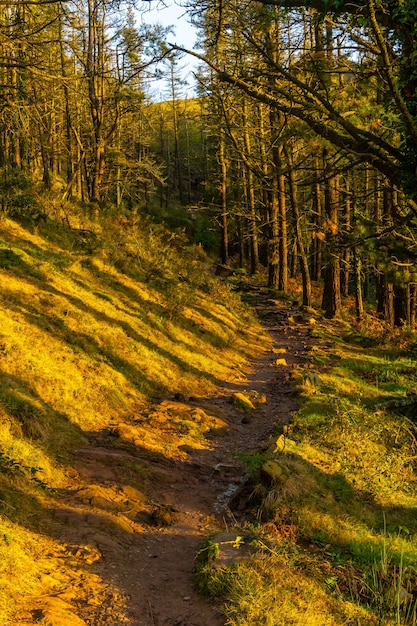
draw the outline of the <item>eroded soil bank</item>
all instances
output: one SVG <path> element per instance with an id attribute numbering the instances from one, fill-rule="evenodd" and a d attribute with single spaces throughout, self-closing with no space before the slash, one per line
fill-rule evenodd
<path id="1" fill-rule="evenodd" d="M 86 579 L 80 578 L 48 598 L 33 599 L 20 624 L 47 623 L 63 625 L 90 624 L 96 626 L 221 626 L 225 623 L 220 607 L 200 597 L 194 589 L 195 557 L 203 541 L 210 533 L 222 531 L 231 526 L 239 511 L 229 511 L 229 501 L 246 482 L 245 468 L 238 455 L 257 451 L 267 442 L 276 425 L 290 421 L 297 404 L 292 383 L 296 370 L 306 364 L 313 341 L 311 331 L 322 323 L 318 316 L 296 311 L 284 303 L 260 298 L 259 313 L 273 339 L 273 347 L 253 367 L 248 376 L 221 389 L 212 397 L 186 398 L 181 396 L 166 399 L 154 409 L 155 424 L 176 412 L 197 416 L 202 409 L 219 422 L 210 431 L 211 449 L 186 448 L 181 459 L 170 459 L 129 444 L 117 443 L 117 432 L 91 434 L 89 445 L 76 450 L 74 488 L 62 494 L 61 507 L 54 510 L 54 531 L 68 547 L 64 556 L 83 562 L 93 575 Z M 253 411 L 248 412 L 233 403 L 234 393 L 249 393 L 260 400 Z M 139 466 L 144 468 L 140 486 L 129 480 L 128 467 L 137 477 Z"/>

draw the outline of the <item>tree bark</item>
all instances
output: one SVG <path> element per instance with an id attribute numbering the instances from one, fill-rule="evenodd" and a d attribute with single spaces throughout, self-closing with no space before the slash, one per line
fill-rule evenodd
<path id="1" fill-rule="evenodd" d="M 317 281 L 321 278 L 322 272 L 322 250 L 323 246 L 321 237 L 319 235 L 322 228 L 322 194 L 320 180 L 320 172 L 319 159 L 316 155 L 314 159 L 314 181 L 312 191 L 312 205 L 314 230 L 312 240 L 312 251 L 311 272 L 312 280 Z"/>
<path id="2" fill-rule="evenodd" d="M 340 275 L 340 264 L 339 253 L 337 249 L 338 233 L 338 215 L 339 193 L 339 179 L 338 175 L 330 174 L 325 174 L 324 191 L 324 206 L 326 218 L 325 229 L 324 272 L 324 283 L 322 303 L 322 307 L 327 318 L 333 318 L 339 314 L 341 306 Z M 324 170 L 330 169 L 327 162 L 328 154 L 327 149 L 323 150 Z"/>
<path id="3" fill-rule="evenodd" d="M 244 163 L 245 173 L 245 177 L 249 214 L 250 234 L 251 266 L 251 274 L 253 275 L 258 271 L 259 263 L 259 257 L 257 217 L 255 202 L 255 188 L 253 170 Z M 248 159 L 251 157 L 252 148 L 249 128 L 246 98 L 244 98 L 242 106 L 243 108 L 243 129 L 245 151 Z"/>
<path id="4" fill-rule="evenodd" d="M 303 305 L 310 307 L 312 294 L 311 289 L 311 284 L 308 260 L 305 250 L 301 222 L 301 217 L 298 202 L 296 186 L 297 185 L 295 175 L 293 160 L 288 147 L 284 145 L 284 153 L 286 158 L 288 173 L 288 181 L 290 197 L 290 204 L 293 216 L 297 247 L 300 259 L 300 266 L 302 278 L 303 298 Z"/>
<path id="5" fill-rule="evenodd" d="M 220 180 L 219 189 L 220 187 L 221 213 L 221 232 L 220 255 L 222 264 L 228 264 L 229 260 L 229 249 L 228 226 L 227 188 L 227 164 L 225 154 L 225 141 L 223 128 L 220 132 L 219 145 Z"/>

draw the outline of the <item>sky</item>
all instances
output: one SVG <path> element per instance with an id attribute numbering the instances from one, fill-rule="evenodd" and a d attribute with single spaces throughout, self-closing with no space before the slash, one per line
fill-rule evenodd
<path id="1" fill-rule="evenodd" d="M 174 26 L 174 32 L 167 38 L 171 43 L 175 43 L 188 49 L 192 49 L 196 41 L 196 31 L 189 22 L 185 9 L 177 4 L 172 0 L 165 0 L 165 2 L 158 0 L 153 0 L 149 1 L 145 0 L 140 3 L 141 7 L 146 7 L 146 10 L 138 12 L 138 20 L 143 23 L 152 24 L 160 24 L 163 26 Z M 190 56 L 185 56 L 179 61 L 180 75 L 189 85 L 183 87 L 181 96 L 193 97 L 195 94 L 194 87 L 195 81 L 192 74 L 192 70 L 196 65 L 196 61 Z M 169 88 L 166 81 L 154 81 L 151 87 L 151 96 L 153 99 L 160 100 L 166 99 Z"/>

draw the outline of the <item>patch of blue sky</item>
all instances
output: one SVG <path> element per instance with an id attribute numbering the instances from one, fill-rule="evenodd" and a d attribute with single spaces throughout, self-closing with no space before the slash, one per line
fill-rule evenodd
<path id="1" fill-rule="evenodd" d="M 160 0 L 142 0 L 139 4 L 137 16 L 138 22 L 144 24 L 160 25 L 164 27 L 172 27 L 172 31 L 167 37 L 167 41 L 192 50 L 196 43 L 197 35 L 195 28 L 191 24 L 185 8 L 174 2 L 169 0 L 164 1 Z M 177 97 L 195 97 L 195 80 L 193 74 L 197 65 L 196 59 L 190 55 L 183 55 L 177 63 L 175 73 L 177 78 L 181 79 L 181 85 L 177 85 Z M 150 98 L 155 101 L 170 99 L 171 95 L 171 83 L 169 66 L 167 62 L 160 68 L 166 76 L 162 78 L 149 78 L 146 86 Z"/>

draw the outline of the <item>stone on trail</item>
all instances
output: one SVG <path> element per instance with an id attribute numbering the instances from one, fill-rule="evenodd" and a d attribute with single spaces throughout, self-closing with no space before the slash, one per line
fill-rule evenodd
<path id="1" fill-rule="evenodd" d="M 285 358 L 280 358 L 275 360 L 275 365 L 280 366 L 287 366 L 287 362 Z"/>
<path id="2" fill-rule="evenodd" d="M 276 461 L 270 460 L 264 463 L 261 467 L 260 473 L 262 482 L 269 486 L 274 483 L 285 483 L 289 477 L 289 473 L 287 468 Z"/>
<path id="3" fill-rule="evenodd" d="M 255 406 L 250 398 L 246 395 L 243 393 L 240 392 L 233 394 L 232 401 L 233 405 L 243 409 L 244 410 L 248 412 L 255 409 Z"/>

